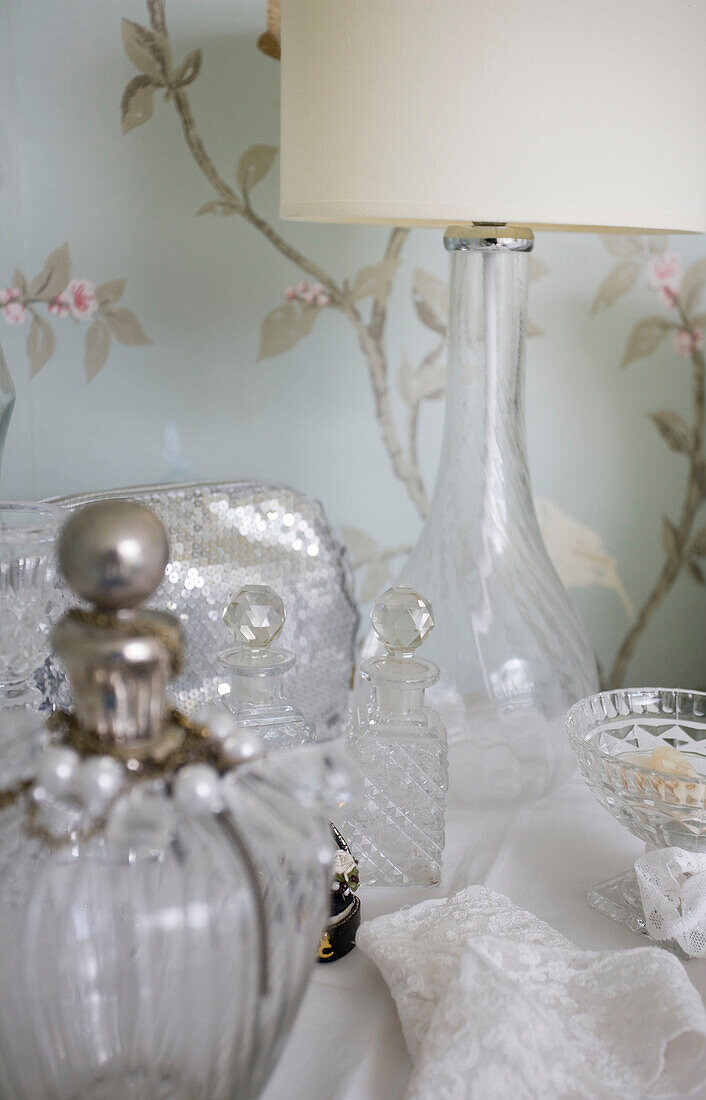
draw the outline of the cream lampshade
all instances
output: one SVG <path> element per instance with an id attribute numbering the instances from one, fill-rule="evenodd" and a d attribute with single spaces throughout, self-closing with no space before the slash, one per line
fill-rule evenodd
<path id="1" fill-rule="evenodd" d="M 540 228 L 706 231 L 706 0 L 283 0 L 282 19 L 281 216 L 316 221 L 436 225 L 458 222 L 512 223 Z"/>
<path id="2" fill-rule="evenodd" d="M 522 404 L 526 290 L 533 229 L 706 231 L 706 0 L 284 0 L 282 7 L 281 211 L 285 219 L 443 226 L 450 264 L 446 421 L 439 470 L 425 528 L 399 579 L 432 600 L 437 626 L 428 651 L 442 673 L 431 695 L 449 731 L 452 794 L 468 806 L 507 804 L 539 796 L 566 777 L 572 763 L 564 727 L 567 706 L 597 689 L 596 664 L 588 641 L 545 551 L 535 513 L 527 464 Z M 422 747 L 413 765 L 424 767 Z"/>

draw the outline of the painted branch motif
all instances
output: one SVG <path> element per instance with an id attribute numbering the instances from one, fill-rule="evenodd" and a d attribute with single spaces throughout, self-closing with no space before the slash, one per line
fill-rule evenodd
<path id="1" fill-rule="evenodd" d="M 686 483 L 680 510 L 676 520 L 664 515 L 662 522 L 663 561 L 655 582 L 619 646 L 608 679 L 609 686 L 621 686 L 642 634 L 681 574 L 686 573 L 699 585 L 706 585 L 706 526 L 696 530 L 696 521 L 706 498 L 706 455 L 704 449 L 706 418 L 706 374 L 703 348 L 706 314 L 699 311 L 706 288 L 706 258 L 697 261 L 682 275 L 680 257 L 675 253 L 665 251 L 665 238 L 618 237 L 607 234 L 603 239 L 607 248 L 618 260 L 599 290 L 593 305 L 594 313 L 613 304 L 636 284 L 639 275 L 646 267 L 649 285 L 667 311 L 638 320 L 629 336 L 622 361 L 623 368 L 652 354 L 670 337 L 676 355 L 691 362 L 691 423 L 673 409 L 660 409 L 651 413 L 650 418 L 668 447 L 686 460 Z"/>
<path id="2" fill-rule="evenodd" d="M 86 378 L 89 382 L 105 364 L 113 338 L 125 346 L 151 343 L 133 312 L 116 305 L 124 291 L 125 279 L 112 280 L 96 286 L 86 278 L 71 278 L 71 262 L 68 243 L 64 243 L 48 256 L 39 274 L 29 281 L 19 269 L 13 273 L 10 285 L 0 290 L 0 311 L 6 324 L 20 325 L 29 320 L 29 329 L 26 344 L 31 376 L 36 375 L 52 356 L 56 348 L 56 337 L 47 313 L 58 319 L 70 319 L 77 323 L 86 323 L 84 361 Z"/>
<path id="3" fill-rule="evenodd" d="M 271 245 L 308 277 L 284 291 L 284 301 L 271 310 L 262 321 L 258 361 L 289 351 L 311 331 L 322 309 L 338 310 L 352 326 L 366 361 L 381 435 L 393 469 L 422 519 L 428 513 L 429 499 L 418 465 L 417 439 L 420 405 L 426 400 L 439 399 L 445 392 L 445 367 L 441 360 L 445 346 L 448 290 L 440 280 L 421 270 L 415 273 L 411 294 L 419 320 L 441 339 L 415 368 L 404 357 L 397 373 L 397 389 L 407 407 L 406 441 L 402 441 L 394 417 L 385 340 L 388 300 L 409 229 L 393 228 L 381 259 L 338 284 L 325 270 L 289 243 L 253 208 L 252 192 L 273 166 L 278 148 L 260 143 L 249 147 L 240 158 L 234 183 L 230 183 L 220 174 L 198 134 L 186 89 L 198 77 L 202 66 L 201 49 L 192 50 L 179 64 L 174 64 L 165 18 L 165 0 L 146 0 L 151 26 L 145 27 L 125 19 L 122 23 L 123 44 L 128 58 L 140 72 L 126 85 L 121 104 L 122 128 L 125 134 L 152 117 L 155 92 L 163 90 L 165 99 L 174 104 L 190 154 L 216 195 L 199 208 L 198 215 L 239 216 L 261 233 Z M 271 3 L 268 8 L 268 27 L 265 54 L 278 57 L 279 4 Z M 547 269 L 536 260 L 531 269 L 531 278 L 543 274 Z M 540 331 L 530 324 L 530 334 Z"/>
<path id="4" fill-rule="evenodd" d="M 243 219 L 298 269 L 302 278 L 284 291 L 283 300 L 262 319 L 258 361 L 287 352 L 311 332 L 322 310 L 337 310 L 353 328 L 366 363 L 382 438 L 393 470 L 422 519 L 428 513 L 429 499 L 418 463 L 418 428 L 422 403 L 444 396 L 448 292 L 444 283 L 426 271 L 416 270 L 412 283 L 412 299 L 418 319 L 437 339 L 416 366 L 403 356 L 395 376 L 396 389 L 406 408 L 406 431 L 401 435 L 394 416 L 385 332 L 390 293 L 409 229 L 392 229 L 381 259 L 340 283 L 288 241 L 253 206 L 253 191 L 274 165 L 277 147 L 257 143 L 242 154 L 232 183 L 218 171 L 197 130 L 187 89 L 202 71 L 201 49 L 192 50 L 180 63 L 174 63 L 165 18 L 165 0 L 147 0 L 149 28 L 123 19 L 122 30 L 125 52 L 138 71 L 124 90 L 121 107 L 123 132 L 128 132 L 151 118 L 157 90 L 174 106 L 189 153 L 214 193 L 198 214 Z M 665 562 L 653 591 L 626 634 L 609 677 L 610 684 L 621 683 L 643 629 L 683 569 L 701 584 L 704 570 L 700 560 L 706 553 L 706 532 L 693 533 L 695 517 L 704 496 L 704 399 L 703 320 L 694 311 L 706 277 L 705 261 L 690 270 L 676 288 L 673 261 L 660 244 L 646 244 L 642 239 L 610 236 L 605 242 L 619 261 L 602 286 L 594 303 L 594 312 L 611 305 L 635 283 L 646 260 L 651 258 L 653 286 L 677 317 L 676 321 L 659 316 L 645 319 L 633 330 L 624 357 L 624 365 L 651 353 L 671 331 L 677 353 L 691 358 L 694 376 L 694 421 L 689 427 L 676 412 L 660 410 L 652 418 L 669 446 L 689 458 L 688 486 L 679 522 L 664 519 Z M 608 554 L 597 535 L 547 502 L 545 524 L 571 556 L 571 584 L 600 583 L 616 592 L 626 610 L 632 611 L 631 601 L 619 577 L 615 560 Z M 354 562 L 365 575 L 364 588 L 376 585 L 405 548 L 383 550 L 363 533 L 350 528 Z M 270 57 L 278 57 L 278 5 L 275 0 L 268 5 L 268 29 L 258 45 Z M 544 274 L 547 269 L 533 257 L 531 278 Z M 540 331 L 530 324 L 529 335 Z"/>

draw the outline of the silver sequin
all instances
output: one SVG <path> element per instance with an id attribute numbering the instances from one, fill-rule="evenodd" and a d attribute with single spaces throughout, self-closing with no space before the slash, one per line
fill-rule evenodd
<path id="1" fill-rule="evenodd" d="M 147 605 L 169 611 L 180 620 L 186 639 L 186 672 L 170 686 L 173 700 L 188 714 L 228 689 L 216 667 L 216 653 L 228 645 L 230 636 L 220 617 L 230 593 L 246 584 L 269 584 L 283 596 L 287 617 L 281 641 L 297 655 L 297 664 L 288 676 L 287 695 L 308 719 L 316 723 L 319 740 L 341 734 L 352 672 L 358 617 L 345 550 L 334 535 L 319 504 L 288 488 L 252 482 L 218 482 L 140 487 L 56 499 L 70 510 L 97 499 L 121 498 L 139 502 L 153 509 L 167 528 L 171 552 L 163 583 Z M 52 660 L 43 677 L 44 691 L 52 702 L 63 699 L 62 683 Z"/>

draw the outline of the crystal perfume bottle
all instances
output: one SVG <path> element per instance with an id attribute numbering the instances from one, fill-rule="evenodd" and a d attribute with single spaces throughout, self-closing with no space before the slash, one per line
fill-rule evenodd
<path id="1" fill-rule="evenodd" d="M 225 704 L 242 726 L 255 731 L 269 749 L 286 748 L 313 742 L 316 738 L 316 729 L 284 696 L 283 674 L 294 666 L 296 659 L 294 653 L 272 645 L 280 635 L 285 622 L 285 608 L 281 597 L 270 586 L 251 584 L 243 587 L 231 597 L 222 617 L 238 645 L 218 654 L 219 667 L 228 674 L 230 691 L 224 697 Z"/>
<path id="2" fill-rule="evenodd" d="M 439 715 L 424 704 L 425 690 L 438 680 L 439 668 L 414 653 L 435 626 L 431 604 L 411 588 L 389 588 L 374 604 L 371 614 L 373 629 L 387 651 L 385 656 L 368 659 L 361 664 L 361 676 L 370 682 L 370 699 L 351 712 L 346 733 L 346 745 L 361 771 L 362 787 L 356 810 L 344 829 L 352 851 L 359 860 L 361 881 L 369 884 L 428 885 L 439 882 L 444 841 L 445 802 L 448 783 L 447 735 Z"/>
<path id="3" fill-rule="evenodd" d="M 0 944 L 0 1094 L 4 1100 L 220 1100 L 257 1096 L 276 1060 L 314 963 L 329 902 L 333 848 L 326 816 L 346 799 L 349 779 L 331 747 L 309 746 L 267 758 L 252 731 L 243 729 L 223 708 L 194 722 L 166 704 L 165 688 L 182 661 L 180 630 L 176 619 L 138 606 L 158 587 L 169 554 L 165 530 L 149 510 L 114 500 L 89 506 L 70 517 L 59 542 L 59 564 L 72 589 L 94 606 L 69 611 L 56 626 L 52 640 L 68 670 L 75 699 L 75 711 L 54 713 L 52 742 L 44 747 L 32 778 L 9 782 L 0 764 Z"/>

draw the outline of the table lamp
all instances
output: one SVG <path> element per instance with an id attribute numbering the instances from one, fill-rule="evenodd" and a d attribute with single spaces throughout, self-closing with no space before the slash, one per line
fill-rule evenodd
<path id="1" fill-rule="evenodd" d="M 533 229 L 638 233 L 706 230 L 706 2 L 693 0 L 285 0 L 282 13 L 281 210 L 284 219 L 445 227 L 444 243 L 451 256 L 447 404 L 442 452 L 432 504 L 420 538 L 399 580 L 430 597 L 438 626 L 429 655 L 443 670 L 433 703 L 442 712 L 451 740 L 452 793 L 466 805 L 502 804 L 537 797 L 564 778 L 571 765 L 563 724 L 568 705 L 596 689 L 596 667 L 590 646 L 545 551 L 533 506 L 526 455 L 523 409 L 523 371 L 528 255 L 533 246 Z"/>

